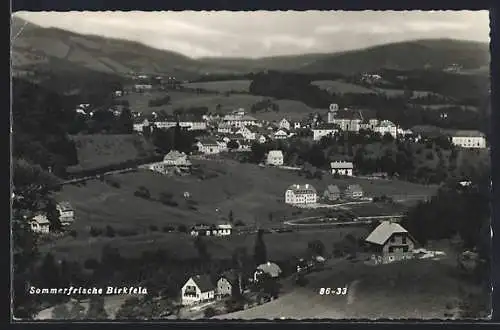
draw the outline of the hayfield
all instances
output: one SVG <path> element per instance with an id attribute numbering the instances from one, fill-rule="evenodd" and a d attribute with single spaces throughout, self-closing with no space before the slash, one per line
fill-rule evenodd
<path id="1" fill-rule="evenodd" d="M 95 135 L 76 135 L 70 137 L 75 143 L 77 151 L 79 165 L 71 167 L 71 170 L 83 170 L 92 169 L 120 163 L 127 161 L 145 157 L 153 155 L 154 151 L 154 147 L 147 142 L 143 137 L 134 134 L 124 135 L 94 134 Z"/>
<path id="2" fill-rule="evenodd" d="M 216 91 L 221 93 L 233 91 L 240 92 L 248 92 L 250 85 L 252 81 L 250 80 L 229 80 L 227 81 L 218 81 L 200 82 L 196 82 L 183 84 L 184 87 L 191 88 L 198 88 L 211 91 Z"/>
<path id="3" fill-rule="evenodd" d="M 297 319 L 320 318 L 345 319 L 403 319 L 407 318 L 422 319 L 447 319 L 444 314 L 454 308 L 463 296 L 461 289 L 474 292 L 478 290 L 469 283 L 459 277 L 456 266 L 444 260 L 413 260 L 405 262 L 379 266 L 369 266 L 359 262 L 342 261 L 325 271 L 311 274 L 307 276 L 309 282 L 307 286 L 302 288 L 295 288 L 292 292 L 284 294 L 276 300 L 254 308 L 230 314 L 218 316 L 217 319 L 275 319 L 280 317 Z M 322 287 L 336 288 L 348 286 L 347 295 L 320 295 L 318 290 Z"/>
<path id="4" fill-rule="evenodd" d="M 147 93 L 131 93 L 117 99 L 122 100 L 128 100 L 131 110 L 145 114 L 149 114 L 160 110 L 164 110 L 168 113 L 172 113 L 174 109 L 196 107 L 207 107 L 210 112 L 220 111 L 224 113 L 242 108 L 250 113 L 252 105 L 269 98 L 246 94 L 231 94 L 227 96 L 223 95 L 197 93 L 189 91 L 177 91 L 161 92 L 156 91 Z M 270 98 L 275 103 L 279 106 L 279 112 L 270 111 L 266 112 L 260 111 L 252 115 L 261 120 L 267 120 L 269 121 L 278 120 L 284 117 L 294 120 L 298 120 L 310 113 L 315 112 L 322 112 L 326 113 L 327 109 L 315 109 L 308 106 L 302 102 L 293 100 L 278 100 Z M 167 95 L 171 96 L 171 100 L 170 104 L 158 107 L 149 107 L 148 101 L 166 96 Z M 221 109 L 216 109 L 219 104 Z"/>
<path id="5" fill-rule="evenodd" d="M 320 80 L 318 81 L 313 81 L 312 84 L 317 86 L 331 93 L 342 94 L 348 93 L 365 94 L 373 94 L 377 92 L 362 86 L 350 83 L 345 82 L 340 80 Z"/>

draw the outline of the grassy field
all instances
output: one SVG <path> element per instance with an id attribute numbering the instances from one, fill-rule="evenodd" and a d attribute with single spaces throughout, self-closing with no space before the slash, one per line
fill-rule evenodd
<path id="1" fill-rule="evenodd" d="M 211 91 L 216 91 L 222 93 L 231 91 L 244 92 L 248 92 L 252 80 L 229 80 L 227 81 L 218 81 L 202 82 L 198 82 L 183 84 L 184 87 L 191 88 L 198 88 Z"/>
<path id="2" fill-rule="evenodd" d="M 369 203 L 365 204 L 355 205 L 350 205 L 348 208 L 350 211 L 360 217 L 369 216 L 386 216 L 398 214 L 402 214 L 406 209 L 405 207 L 399 204 L 379 203 Z"/>
<path id="3" fill-rule="evenodd" d="M 79 135 L 71 137 L 76 146 L 79 164 L 70 168 L 73 170 L 81 170 L 92 169 L 122 162 L 152 155 L 154 151 L 154 147 L 141 137 L 134 134 L 124 135 L 93 134 L 95 135 Z"/>
<path id="4" fill-rule="evenodd" d="M 241 108 L 249 112 L 253 104 L 268 98 L 253 95 L 243 94 L 231 94 L 227 96 L 214 94 L 199 94 L 189 91 L 169 91 L 168 94 L 171 98 L 170 104 L 158 107 L 150 107 L 147 103 L 151 100 L 166 96 L 168 92 L 135 93 L 131 93 L 120 98 L 120 100 L 128 100 L 131 110 L 147 114 L 151 113 L 155 111 L 164 110 L 168 113 L 172 113 L 176 109 L 180 108 L 199 107 L 207 107 L 210 112 L 217 112 L 217 105 L 220 105 L 220 111 L 227 112 Z M 279 111 L 259 112 L 252 115 L 261 120 L 279 120 L 285 117 L 291 119 L 301 119 L 309 113 L 314 112 L 326 113 L 327 109 L 315 109 L 310 107 L 299 101 L 289 100 L 273 100 L 273 102 L 279 105 Z"/>
<path id="5" fill-rule="evenodd" d="M 386 95 L 388 97 L 396 97 L 403 96 L 405 92 L 405 90 L 401 89 L 395 89 L 377 88 L 375 92 Z M 413 97 L 425 97 L 431 95 L 438 95 L 434 93 L 427 91 L 413 91 Z"/>
<path id="6" fill-rule="evenodd" d="M 422 319 L 445 319 L 445 313 L 452 311 L 463 297 L 462 289 L 472 293 L 478 290 L 459 276 L 455 265 L 446 260 L 414 260 L 405 262 L 379 266 L 369 266 L 359 262 L 341 261 L 328 270 L 308 275 L 309 284 L 305 287 L 298 287 L 274 301 L 251 309 L 217 317 L 221 319 L 271 319 L 280 317 L 297 319 L 318 318 L 349 319 L 403 319 L 407 318 Z M 322 295 L 318 293 L 321 287 L 338 288 L 336 287 L 348 287 L 347 294 L 343 296 L 329 295 Z"/>
<path id="7" fill-rule="evenodd" d="M 331 93 L 342 94 L 346 93 L 369 94 L 376 93 L 375 91 L 362 86 L 337 80 L 322 80 L 318 81 L 313 81 L 312 84 L 317 86 Z"/>
<path id="8" fill-rule="evenodd" d="M 358 183 L 362 185 L 367 195 L 433 194 L 435 188 L 398 181 L 372 181 L 354 178 L 336 179 L 326 175 L 323 180 L 308 180 L 298 176 L 295 172 L 229 161 L 222 163 L 211 161 L 193 161 L 201 166 L 205 173 L 218 173 L 218 177 L 202 180 L 195 176 L 173 177 L 164 176 L 150 172 L 136 172 L 111 176 L 112 179 L 120 184 L 119 188 L 113 187 L 104 182 L 89 180 L 85 186 L 67 185 L 56 197 L 60 200 L 67 200 L 74 206 L 77 219 L 72 227 L 77 233 L 77 238 L 67 237 L 48 246 L 50 250 L 70 258 L 78 258 L 79 254 L 98 255 L 105 244 L 110 243 L 115 244 L 128 253 L 169 246 L 174 250 L 189 254 L 189 248 L 193 248 L 189 237 L 174 233 L 161 233 L 163 227 L 183 224 L 189 227 L 198 222 L 213 223 L 226 220 L 232 209 L 235 222 L 239 220 L 248 225 L 277 226 L 285 219 L 309 216 L 308 210 L 302 210 L 299 216 L 297 210 L 283 203 L 284 192 L 291 183 L 310 183 L 321 193 L 330 184 L 344 185 L 350 183 Z M 90 237 L 88 233 L 91 226 L 101 228 L 111 225 L 117 231 L 127 230 L 135 232 L 137 236 L 123 237 Z M 144 186 L 150 191 L 152 198 L 157 198 L 161 192 L 171 193 L 178 206 L 167 206 L 157 201 L 144 199 L 133 195 L 139 186 Z M 187 190 L 190 194 L 196 210 L 191 209 L 182 195 Z M 293 243 L 284 245 L 280 239 L 276 248 L 285 247 Z M 158 232 L 151 230 L 151 226 L 157 226 Z M 177 249 L 178 245 L 189 247 L 184 249 Z"/>

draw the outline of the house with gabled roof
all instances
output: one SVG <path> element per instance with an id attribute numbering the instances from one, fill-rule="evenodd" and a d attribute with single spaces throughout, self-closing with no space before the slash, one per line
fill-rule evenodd
<path id="1" fill-rule="evenodd" d="M 337 185 L 329 185 L 324 192 L 323 197 L 325 200 L 330 201 L 335 201 L 339 199 L 341 195 L 340 190 Z"/>
<path id="2" fill-rule="evenodd" d="M 71 224 L 73 223 L 75 219 L 75 215 L 74 210 L 70 203 L 67 201 L 62 201 L 57 204 L 57 210 L 59 213 L 59 219 L 62 226 L 66 226 Z"/>
<path id="3" fill-rule="evenodd" d="M 235 270 L 230 270 L 223 273 L 219 278 L 217 282 L 217 293 L 216 291 L 218 297 L 231 296 L 242 292 L 241 278 Z"/>
<path id="4" fill-rule="evenodd" d="M 196 143 L 196 147 L 197 146 L 199 151 L 204 154 L 216 154 L 220 153 L 223 149 L 222 147 L 216 140 L 212 139 L 201 139 Z"/>
<path id="5" fill-rule="evenodd" d="M 46 234 L 50 232 L 50 222 L 45 214 L 39 213 L 34 216 L 30 221 L 30 226 L 32 231 L 38 233 Z"/>
<path id="6" fill-rule="evenodd" d="M 265 274 L 269 276 L 270 278 L 275 279 L 279 278 L 279 277 L 282 273 L 281 269 L 276 263 L 268 261 L 266 263 L 259 265 L 256 269 L 254 273 L 253 280 L 258 283 L 260 277 L 264 275 Z"/>
<path id="7" fill-rule="evenodd" d="M 336 124 L 332 123 L 325 123 L 316 126 L 312 129 L 313 133 L 313 140 L 317 141 L 321 140 L 322 137 L 334 135 L 339 132 L 340 127 Z"/>
<path id="8" fill-rule="evenodd" d="M 164 156 L 163 163 L 168 166 L 188 167 L 192 165 L 190 160 L 188 159 L 186 154 L 184 152 L 180 152 L 176 150 L 171 150 L 169 153 Z"/>
<path id="9" fill-rule="evenodd" d="M 181 289 L 181 305 L 186 306 L 197 304 L 204 302 L 210 301 L 215 299 L 215 292 L 216 288 L 211 279 L 209 275 L 206 274 L 202 275 L 197 275 L 190 277 Z"/>
<path id="10" fill-rule="evenodd" d="M 383 221 L 369 234 L 365 240 L 372 253 L 372 259 L 377 263 L 388 263 L 401 260 L 410 259 L 413 257 L 413 251 L 418 242 L 411 236 L 409 232 L 398 223 L 390 221 Z"/>
<path id="11" fill-rule="evenodd" d="M 294 184 L 289 186 L 285 192 L 285 203 L 294 205 L 301 204 L 313 204 L 317 203 L 317 191 L 313 186 L 309 184 L 304 184 L 302 185 L 298 184 Z"/>
<path id="12" fill-rule="evenodd" d="M 284 163 L 284 156 L 282 151 L 280 150 L 270 150 L 268 154 L 266 159 L 266 163 L 269 165 L 278 166 L 282 166 Z"/>
<path id="13" fill-rule="evenodd" d="M 287 130 L 290 130 L 291 128 L 291 123 L 285 118 L 283 118 L 279 123 L 279 125 L 278 123 L 279 128 L 283 128 Z"/>
<path id="14" fill-rule="evenodd" d="M 358 199 L 363 197 L 364 193 L 362 187 L 358 184 L 351 184 L 349 185 L 348 185 L 343 194 L 345 199 Z"/>

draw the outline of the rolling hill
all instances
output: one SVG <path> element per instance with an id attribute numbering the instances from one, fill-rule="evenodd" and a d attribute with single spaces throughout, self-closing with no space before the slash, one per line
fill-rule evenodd
<path id="1" fill-rule="evenodd" d="M 240 58 L 204 58 L 196 59 L 171 51 L 152 48 L 136 42 L 79 34 L 55 28 L 44 28 L 25 21 L 13 16 L 11 24 L 12 63 L 15 71 L 20 72 L 35 67 L 45 67 L 55 71 L 65 64 L 70 64 L 76 68 L 123 76 L 135 72 L 163 75 L 173 75 L 185 81 L 209 74 L 238 74 L 266 70 L 278 70 L 308 73 L 333 73 L 352 74 L 368 71 L 375 71 L 385 68 L 408 70 L 431 68 L 440 70 L 452 64 L 461 65 L 464 70 L 478 70 L 488 66 L 490 60 L 488 44 L 475 42 L 446 39 L 421 40 L 388 44 L 348 52 L 325 54 L 310 54 L 268 57 L 254 59 Z"/>

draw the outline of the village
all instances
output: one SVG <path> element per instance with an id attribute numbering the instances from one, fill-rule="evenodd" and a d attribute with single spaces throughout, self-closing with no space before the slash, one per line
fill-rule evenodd
<path id="1" fill-rule="evenodd" d="M 402 129 L 390 121 L 369 117 L 369 111 L 348 109 L 339 110 L 338 104 L 331 104 L 325 121 L 317 114 L 306 118 L 302 121 L 294 121 L 284 118 L 278 122 L 259 121 L 241 108 L 224 115 L 213 114 L 193 115 L 166 115 L 154 112 L 148 116 L 133 112 L 135 134 L 142 135 L 145 131 L 155 129 L 166 130 L 178 127 L 182 130 L 196 132 L 198 136 L 192 152 L 188 154 L 175 150 L 168 152 L 161 161 L 139 165 L 136 169 L 169 176 L 189 176 L 193 169 L 193 160 L 224 161 L 228 154 L 238 154 L 252 152 L 252 145 L 297 138 L 310 139 L 314 143 L 345 133 L 356 134 L 374 133 L 382 138 L 407 141 L 416 143 L 426 138 L 425 134 Z M 191 274 L 179 292 L 179 309 L 175 316 L 189 318 L 210 317 L 247 309 L 278 298 L 278 292 L 283 292 L 280 282 L 300 284 L 308 273 L 321 271 L 337 258 L 319 253 L 310 253 L 305 257 L 296 258 L 295 270 L 284 277 L 280 266 L 271 260 L 262 260 L 248 279 L 242 269 L 227 269 L 216 277 L 209 274 Z M 357 259 L 370 266 L 382 265 L 414 259 L 444 258 L 445 251 L 428 251 L 420 246 L 410 233 L 398 223 L 401 215 L 367 217 L 363 223 L 376 225 L 364 238 L 362 244 L 363 254 L 358 254 Z M 322 193 L 311 184 L 298 181 L 289 183 L 289 187 L 280 196 L 284 204 L 300 209 L 325 209 L 341 210 L 345 205 L 373 203 L 374 197 L 367 196 L 360 184 L 354 183 L 343 186 L 329 185 Z M 219 222 L 218 224 L 200 223 L 188 228 L 187 233 L 194 239 L 209 236 L 222 238 L 246 233 L 260 235 L 267 233 L 301 229 L 291 221 L 286 221 L 276 229 L 265 230 L 258 227 L 245 232 L 228 222 Z M 449 132 L 445 136 L 455 147 L 467 149 L 487 149 L 485 135 L 479 132 L 458 130 Z M 336 178 L 355 178 L 358 174 L 352 159 L 345 158 L 330 162 L 329 170 L 324 174 Z M 265 153 L 264 161 L 258 166 L 278 168 L 287 171 L 300 171 L 304 169 L 286 163 L 286 156 L 283 150 L 273 149 Z M 56 207 L 62 226 L 67 229 L 75 220 L 75 212 L 68 201 L 61 201 Z M 32 230 L 43 235 L 50 235 L 50 222 L 46 215 L 38 214 L 31 221 Z M 325 218 L 329 224 L 341 223 L 359 226 L 363 217 L 347 219 L 312 217 L 308 224 L 325 224 Z M 369 178 L 373 180 L 387 180 L 387 173 L 374 173 Z M 93 116 L 85 111 L 90 105 L 82 105 L 76 110 L 82 115 Z M 134 90 L 148 88 L 148 85 L 135 85 Z M 120 115 L 119 111 L 111 109 L 116 117 Z M 191 194 L 185 191 L 184 198 L 189 199 Z M 462 180 L 461 185 L 471 184 L 466 180 Z M 124 92 L 118 91 L 114 94 L 119 97 Z M 291 225 L 289 229 L 282 229 L 285 224 Z"/>

